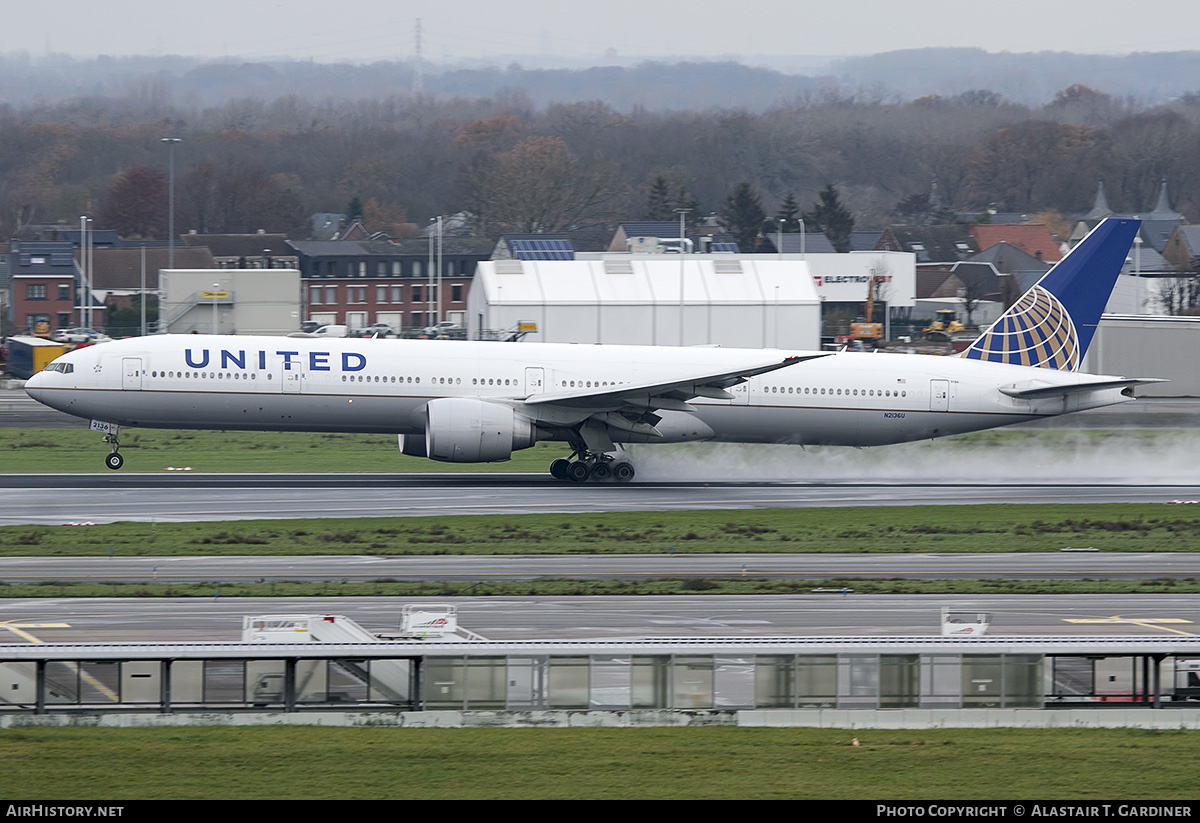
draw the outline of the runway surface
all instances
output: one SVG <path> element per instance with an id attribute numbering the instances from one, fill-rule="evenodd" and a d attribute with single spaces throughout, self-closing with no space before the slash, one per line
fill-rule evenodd
<path id="1" fill-rule="evenodd" d="M 1200 553 L 1107 553 L 1047 552 L 1000 554 L 716 554 L 492 556 L 165 557 L 130 557 L 0 558 L 0 583 L 88 582 L 123 583 L 367 582 L 382 581 L 528 581 L 554 579 L 591 580 L 649 580 L 665 578 L 743 578 L 776 580 L 881 579 L 960 580 L 991 579 L 1020 580 L 1135 580 L 1200 578 Z"/>
<path id="2" fill-rule="evenodd" d="M 459 606 L 459 625 L 494 640 L 696 637 L 926 635 L 939 633 L 941 607 L 992 614 L 992 636 L 1066 635 L 1123 637 L 1153 635 L 1200 634 L 1200 595 L 1109 595 L 968 597 L 936 595 L 885 595 L 861 596 L 824 595 L 621 597 L 387 598 L 21 599 L 0 601 L 0 642 L 106 642 L 239 641 L 243 616 L 274 614 L 342 614 L 376 633 L 394 633 L 399 627 L 401 607 L 407 603 L 453 603 Z"/>
<path id="3" fill-rule="evenodd" d="M 823 507 L 836 506 L 939 505 L 981 503 L 1168 503 L 1181 500 L 1200 501 L 1200 485 L 935 485 L 737 483 L 570 484 L 539 475 L 509 474 L 436 475 L 395 474 L 247 475 L 0 475 L 0 525 L 136 522 L 176 522 L 339 517 L 438 516 L 474 514 L 497 514 Z"/>

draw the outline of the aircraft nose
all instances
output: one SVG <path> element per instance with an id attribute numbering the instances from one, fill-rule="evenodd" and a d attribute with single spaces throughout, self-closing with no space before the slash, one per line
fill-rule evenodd
<path id="1" fill-rule="evenodd" d="M 46 378 L 44 372 L 37 372 L 26 380 L 24 387 L 27 394 L 34 399 L 40 401 L 41 399 L 39 390 L 45 387 Z"/>

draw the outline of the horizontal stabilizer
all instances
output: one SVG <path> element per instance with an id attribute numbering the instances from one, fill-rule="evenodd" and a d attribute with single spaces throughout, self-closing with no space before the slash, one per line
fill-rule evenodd
<path id="1" fill-rule="evenodd" d="M 1033 381 L 1001 387 L 1000 392 L 1010 397 L 1027 399 L 1090 392 L 1099 390 L 1128 388 L 1138 385 L 1169 382 L 1158 378 L 1104 378 L 1101 379 L 1064 384 L 1049 384 L 1042 381 Z"/>

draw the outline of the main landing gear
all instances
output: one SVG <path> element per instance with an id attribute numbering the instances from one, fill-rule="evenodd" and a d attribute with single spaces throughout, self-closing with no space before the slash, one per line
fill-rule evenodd
<path id="1" fill-rule="evenodd" d="M 578 482 L 594 481 L 599 482 L 629 482 L 634 478 L 635 472 L 633 465 L 625 460 L 619 460 L 608 454 L 577 454 L 570 459 L 561 458 L 553 461 L 550 466 L 550 474 L 557 479 Z"/>
<path id="2" fill-rule="evenodd" d="M 111 470 L 118 470 L 122 467 L 124 462 L 123 458 L 119 453 L 119 447 L 118 436 L 115 434 L 104 435 L 103 442 L 110 444 L 111 452 L 105 459 L 105 465 Z"/>

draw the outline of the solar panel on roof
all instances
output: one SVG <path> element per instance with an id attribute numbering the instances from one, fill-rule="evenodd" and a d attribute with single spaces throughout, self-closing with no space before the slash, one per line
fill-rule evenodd
<path id="1" fill-rule="evenodd" d="M 510 240 L 510 246 L 514 255 L 520 260 L 575 260 L 575 254 L 572 244 L 567 240 L 555 239 L 537 240 Z"/>

